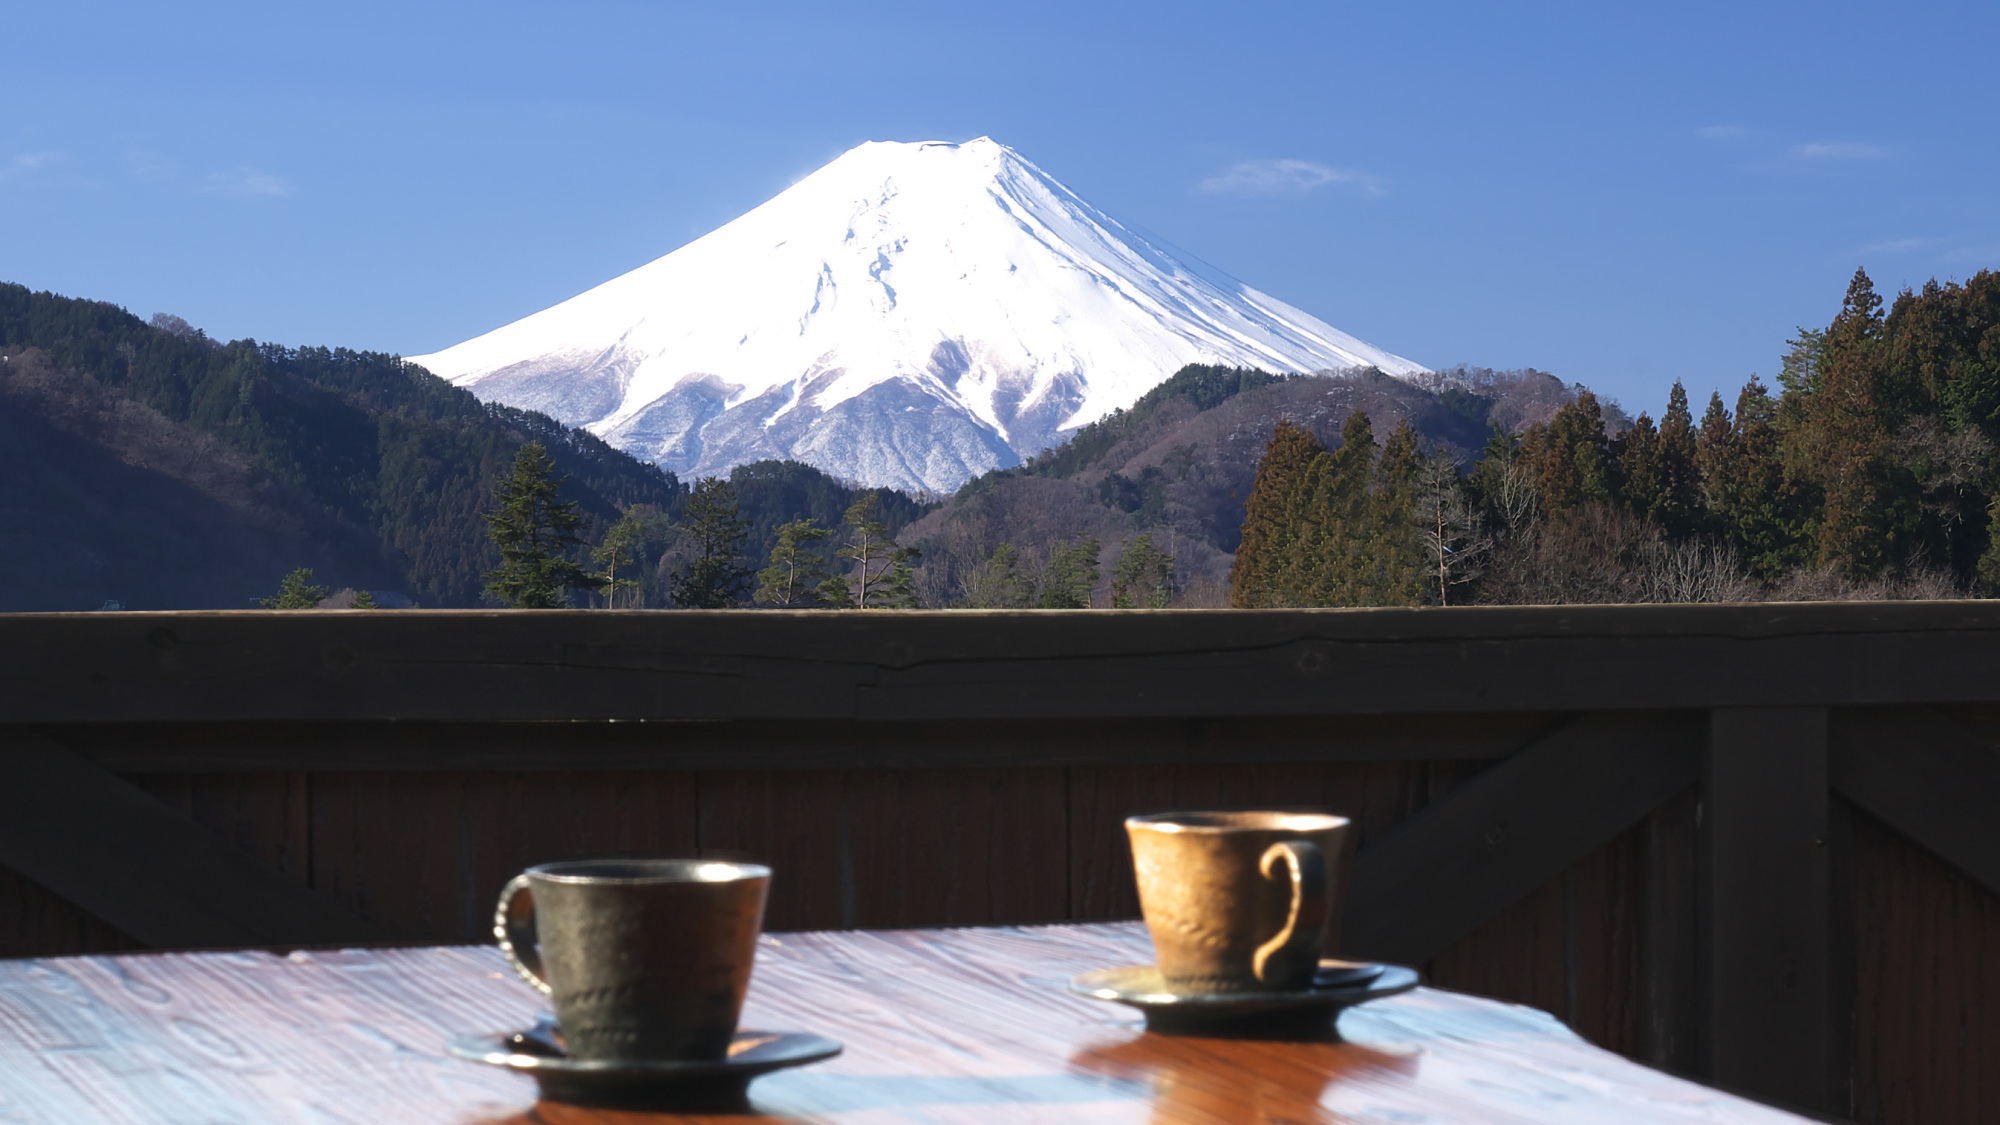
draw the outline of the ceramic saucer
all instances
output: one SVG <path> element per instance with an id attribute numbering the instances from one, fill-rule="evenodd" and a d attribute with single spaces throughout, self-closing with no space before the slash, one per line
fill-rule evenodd
<path id="1" fill-rule="evenodd" d="M 1294 991 L 1189 994 L 1172 992 L 1156 965 L 1132 966 L 1095 971 L 1075 977 L 1069 987 L 1078 994 L 1129 1005 L 1144 1013 L 1149 1031 L 1171 1034 L 1248 1038 L 1320 1037 L 1330 1033 L 1337 1013 L 1343 1008 L 1412 990 L 1419 982 L 1418 972 L 1408 967 L 1378 963 L 1322 960 L 1312 988 Z"/>
<path id="2" fill-rule="evenodd" d="M 838 1055 L 843 1048 L 836 1041 L 812 1034 L 739 1030 L 723 1060 L 589 1061 L 568 1058 L 555 1022 L 545 1016 L 534 1028 L 510 1034 L 467 1035 L 456 1038 L 447 1046 L 450 1053 L 459 1058 L 501 1067 L 535 1077 L 542 1099 L 573 1104 L 725 1112 L 747 1108 L 747 1087 L 751 1080 L 774 1070 L 814 1063 Z"/>

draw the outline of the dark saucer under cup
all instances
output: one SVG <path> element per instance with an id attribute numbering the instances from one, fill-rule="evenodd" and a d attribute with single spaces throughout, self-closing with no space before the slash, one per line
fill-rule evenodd
<path id="1" fill-rule="evenodd" d="M 1421 982 L 1415 969 L 1382 963 L 1322 960 L 1311 987 L 1295 990 L 1182 993 L 1172 991 L 1156 965 L 1125 966 L 1086 973 L 1072 979 L 1069 989 L 1077 994 L 1128 1005 L 1143 1012 L 1149 1033 L 1222 1038 L 1317 1039 L 1331 1036 L 1341 1009 L 1409 991 Z"/>
<path id="2" fill-rule="evenodd" d="M 512 1034 L 464 1035 L 452 1040 L 447 1049 L 455 1057 L 511 1070 L 534 1077 L 542 1100 L 587 1106 L 722 1113 L 747 1111 L 749 1082 L 773 1071 L 818 1062 L 840 1054 L 841 1044 L 816 1034 L 738 1030 L 722 1059 L 636 1061 L 620 1060 L 579 1060 L 568 1057 L 555 1022 L 545 1016 L 534 1028 Z"/>

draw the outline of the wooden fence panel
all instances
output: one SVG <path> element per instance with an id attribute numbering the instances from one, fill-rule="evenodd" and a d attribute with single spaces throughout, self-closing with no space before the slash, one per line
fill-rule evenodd
<path id="1" fill-rule="evenodd" d="M 1064 773 L 1060 768 L 1019 769 L 703 773 L 700 777 L 700 846 L 709 852 L 768 862 L 776 871 L 767 923 L 773 929 L 870 928 L 1060 920 L 1067 915 Z"/>
<path id="2" fill-rule="evenodd" d="M 490 942 L 495 896 L 508 878 L 533 863 L 601 854 L 690 854 L 696 846 L 696 804 L 693 777 L 683 774 L 422 773 L 418 774 L 322 774 L 312 777 L 313 884 L 403 941 L 434 943 Z"/>
<path id="3" fill-rule="evenodd" d="M 1077 767 L 1070 770 L 1070 917 L 1082 920 L 1137 918 L 1139 914 L 1130 851 L 1123 820 L 1138 813 L 1195 808 L 1314 807 L 1331 809 L 1356 821 L 1362 847 L 1418 811 L 1487 764 L 1479 761 L 1419 762 L 1238 763 L 1166 767 L 1120 766 Z"/>
<path id="4" fill-rule="evenodd" d="M 1646 824 L 1629 829 L 1456 942 L 1423 967 L 1430 980 L 1440 986 L 1517 1002 L 1549 1011 L 1594 1043 L 1633 1057 L 1640 1057 L 1649 998 L 1641 980 L 1641 941 L 1647 897 Z"/>
<path id="5" fill-rule="evenodd" d="M 1856 962 L 1852 1115 L 1856 1121 L 1936 1125 L 1982 1125 L 1993 1120 L 2000 1103 L 2000 898 L 1872 817 L 1856 815 L 1852 885 Z"/>

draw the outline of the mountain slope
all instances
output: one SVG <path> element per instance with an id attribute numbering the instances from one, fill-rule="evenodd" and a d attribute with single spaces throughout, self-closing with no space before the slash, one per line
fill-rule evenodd
<path id="1" fill-rule="evenodd" d="M 1296 373 L 1370 366 L 1399 377 L 1424 370 L 1124 228 L 1003 145 L 983 138 L 963 144 L 868 143 L 855 148 L 755 210 L 658 260 L 542 312 L 415 362 L 490 400 L 542 411 L 675 472 L 707 474 L 763 458 L 792 458 L 869 484 L 947 490 L 989 469 L 1011 465 L 1057 442 L 1061 434 L 1127 405 L 1185 364 L 1211 363 Z"/>
<path id="2" fill-rule="evenodd" d="M 483 572 L 498 563 L 483 520 L 493 485 L 524 441 L 542 441 L 568 479 L 565 490 L 601 528 L 629 504 L 676 505 L 684 492 L 673 477 L 539 414 L 486 404 L 391 355 L 326 348 L 287 348 L 246 340 L 219 344 L 173 319 L 150 325 L 116 306 L 0 284 L 0 507 L 7 515 L 0 609 L 92 609 L 115 598 L 136 609 L 244 608 L 296 566 L 312 566 L 323 583 L 403 591 L 425 606 L 480 605 Z"/>
<path id="3" fill-rule="evenodd" d="M 1510 433 L 1532 422 L 1545 421 L 1577 392 L 1550 375 L 1529 369 L 1505 372 L 1464 368 L 1411 381 L 1362 370 L 1328 377 L 1281 377 L 1253 370 L 1192 366 L 1177 373 L 1128 410 L 1082 428 L 1066 442 L 1017 467 L 992 472 L 965 485 L 948 503 L 906 527 L 901 540 L 922 548 L 917 584 L 926 606 L 961 603 L 975 574 L 1001 543 L 1012 546 L 1029 572 L 1045 564 L 1053 551 L 1079 535 L 1097 538 L 1104 552 L 1095 605 L 1109 605 L 1109 578 L 1120 554 L 1143 532 L 1175 558 L 1176 606 L 1213 607 L 1227 605 L 1227 579 L 1256 467 L 1278 419 L 1290 419 L 1335 448 L 1349 413 L 1365 410 L 1382 438 L 1406 417 L 1427 445 L 1450 452 L 1469 464 L 1497 427 Z"/>

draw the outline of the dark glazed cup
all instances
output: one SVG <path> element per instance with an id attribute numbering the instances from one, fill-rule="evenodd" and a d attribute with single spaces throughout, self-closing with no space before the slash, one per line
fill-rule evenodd
<path id="1" fill-rule="evenodd" d="M 726 1056 L 750 978 L 771 872 L 764 866 L 727 862 L 658 859 L 569 861 L 532 867 L 503 887 L 496 910 L 495 933 L 503 952 L 523 978 L 550 997 L 571 1057 L 586 1060 L 720 1060 Z"/>
<path id="2" fill-rule="evenodd" d="M 1188 994 L 1303 990 L 1310 986 L 1322 952 L 1336 944 L 1352 848 L 1350 821 L 1324 812 L 1220 811 L 1167 813 L 1127 818 L 1142 912 L 1154 943 L 1158 965 L 1169 989 Z"/>

